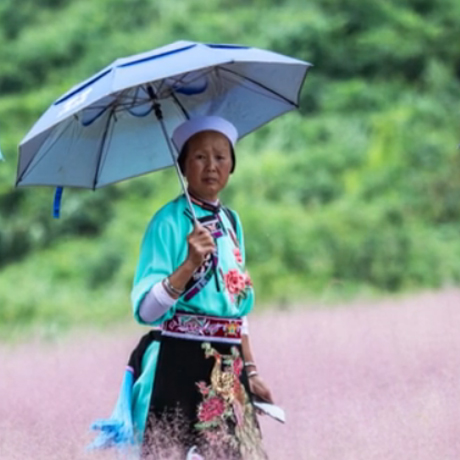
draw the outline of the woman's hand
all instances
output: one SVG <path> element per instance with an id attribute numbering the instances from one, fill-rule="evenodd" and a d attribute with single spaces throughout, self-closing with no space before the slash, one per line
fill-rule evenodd
<path id="1" fill-rule="evenodd" d="M 183 291 L 196 270 L 205 260 L 208 255 L 213 252 L 215 248 L 215 244 L 212 236 L 208 230 L 198 223 L 197 223 L 192 232 L 187 236 L 188 250 L 188 254 L 186 259 L 168 278 L 172 287 L 179 291 Z M 173 293 L 169 293 L 173 298 L 177 298 L 180 296 Z"/>
<path id="2" fill-rule="evenodd" d="M 273 398 L 271 392 L 268 387 L 259 375 L 255 375 L 249 378 L 249 385 L 251 393 L 258 397 L 265 402 L 274 404 Z"/>
<path id="3" fill-rule="evenodd" d="M 207 229 L 198 223 L 197 223 L 191 233 L 187 236 L 188 250 L 187 260 L 196 268 L 200 267 L 206 259 L 208 255 L 214 251 L 215 245 L 213 237 Z"/>

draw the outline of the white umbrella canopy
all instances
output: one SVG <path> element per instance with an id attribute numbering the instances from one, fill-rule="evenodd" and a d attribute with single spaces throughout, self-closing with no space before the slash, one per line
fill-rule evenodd
<path id="1" fill-rule="evenodd" d="M 177 161 L 177 154 L 170 139 L 174 129 L 186 120 L 199 116 L 216 115 L 230 121 L 236 128 L 241 138 L 279 116 L 298 107 L 300 92 L 311 64 L 273 52 L 239 45 L 206 44 L 186 41 L 180 41 L 148 52 L 117 60 L 90 78 L 74 87 L 54 102 L 36 123 L 20 144 L 16 186 L 45 185 L 94 189 L 171 166 L 175 166 L 185 194 L 193 211 Z"/>

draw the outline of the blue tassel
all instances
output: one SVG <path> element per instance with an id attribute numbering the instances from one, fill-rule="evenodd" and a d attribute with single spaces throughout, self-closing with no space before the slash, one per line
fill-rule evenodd
<path id="1" fill-rule="evenodd" d="M 57 219 L 60 217 L 60 210 L 61 202 L 63 191 L 63 187 L 56 187 L 54 200 L 53 209 L 53 217 Z"/>
<path id="2" fill-rule="evenodd" d="M 118 399 L 110 419 L 101 419 L 96 421 L 91 425 L 91 429 L 100 432 L 96 439 L 87 447 L 91 450 L 96 449 L 105 449 L 113 447 L 120 448 L 126 448 L 135 445 L 134 432 L 131 408 L 131 404 L 133 384 L 133 374 L 132 370 L 129 366 L 125 372 Z"/>

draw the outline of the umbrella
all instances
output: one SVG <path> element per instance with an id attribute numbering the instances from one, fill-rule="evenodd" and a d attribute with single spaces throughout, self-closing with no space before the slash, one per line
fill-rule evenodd
<path id="1" fill-rule="evenodd" d="M 273 52 L 245 46 L 180 41 L 148 52 L 117 60 L 90 78 L 74 87 L 54 102 L 36 123 L 20 144 L 16 186 L 41 185 L 66 186 L 95 189 L 130 178 L 175 165 L 185 193 L 185 185 L 176 160 L 177 156 L 170 137 L 174 129 L 185 120 L 201 115 L 218 115 L 232 122 L 236 127 L 241 138 L 278 116 L 298 107 L 299 93 L 311 64 Z"/>

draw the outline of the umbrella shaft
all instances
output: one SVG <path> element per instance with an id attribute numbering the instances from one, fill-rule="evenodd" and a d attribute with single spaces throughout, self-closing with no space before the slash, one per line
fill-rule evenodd
<path id="1" fill-rule="evenodd" d="M 177 162 L 173 154 L 172 154 L 176 171 L 178 175 L 181 186 L 188 203 L 195 225 L 197 224 L 197 220 L 195 212 L 185 183 L 183 175 Z"/>
<path id="2" fill-rule="evenodd" d="M 188 205 L 190 209 L 195 225 L 197 224 L 197 220 L 195 212 L 187 189 L 183 175 L 181 171 L 175 155 L 174 154 L 174 148 L 165 126 L 161 109 L 161 107 L 153 93 L 153 89 L 149 86 L 148 88 L 152 91 L 151 95 L 149 90 L 149 94 L 154 100 L 154 104 L 153 108 L 158 119 L 168 146 L 168 149 L 171 155 L 183 192 L 187 200 Z"/>

